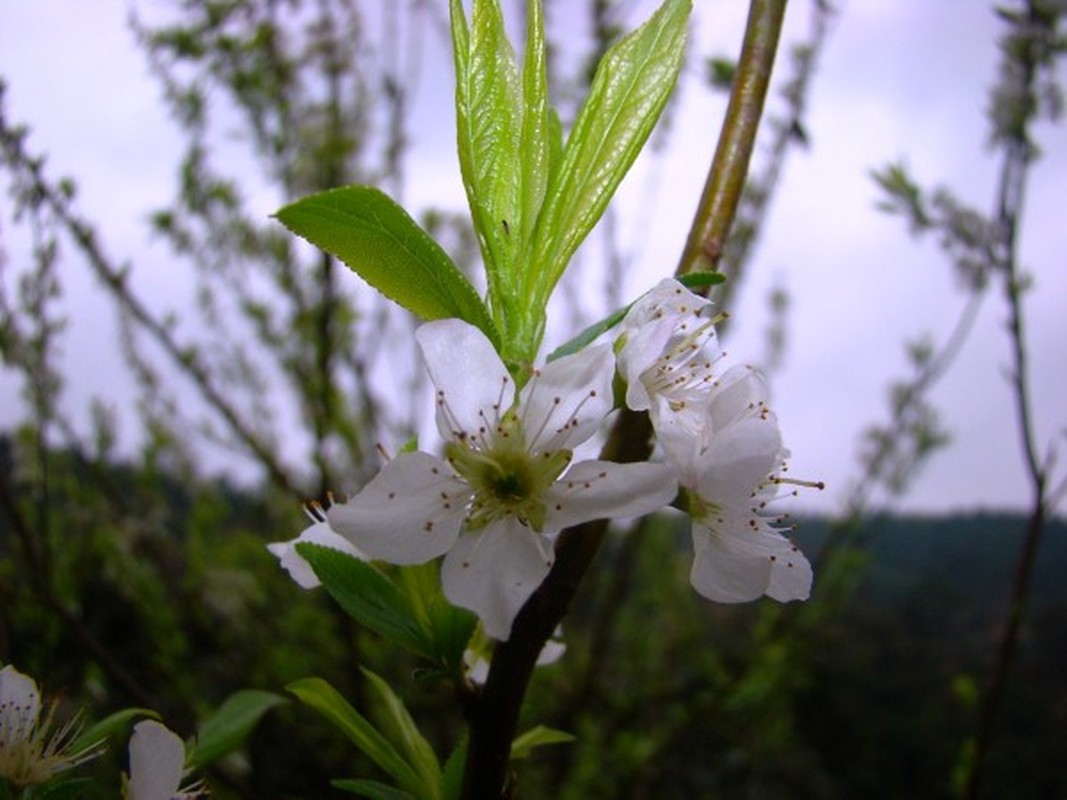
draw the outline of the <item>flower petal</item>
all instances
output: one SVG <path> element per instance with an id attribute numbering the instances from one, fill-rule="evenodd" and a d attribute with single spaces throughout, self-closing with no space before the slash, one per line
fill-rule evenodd
<path id="1" fill-rule="evenodd" d="M 638 516 L 652 512 L 668 504 L 677 494 L 677 484 L 673 470 L 664 464 L 646 462 L 625 464 L 596 460 L 590 460 L 577 463 L 546 492 L 546 512 L 545 531 L 555 531 L 593 519 Z"/>
<path id="2" fill-rule="evenodd" d="M 333 505 L 327 512 L 328 525 L 369 557 L 395 564 L 420 564 L 445 553 L 455 541 L 471 498 L 470 487 L 457 477 L 446 463 L 424 452 L 402 453 L 387 464 L 357 495 L 346 502 Z"/>
<path id="3" fill-rule="evenodd" d="M 129 744 L 130 777 L 127 788 L 127 800 L 170 800 L 178 792 L 184 768 L 185 754 L 183 741 L 165 726 L 153 720 L 143 720 L 135 725 Z"/>
<path id="4" fill-rule="evenodd" d="M 6 665 L 0 672 L 0 731 L 8 732 L 15 739 L 26 738 L 36 725 L 40 711 L 40 694 L 35 680 L 10 665 Z"/>
<path id="5" fill-rule="evenodd" d="M 507 517 L 478 532 L 465 532 L 448 553 L 442 565 L 441 576 L 444 593 L 450 602 L 474 612 L 481 620 L 487 635 L 499 640 L 507 640 L 515 617 L 549 572 L 554 560 L 554 552 L 548 539 L 536 533 L 513 517 Z"/>
<path id="6" fill-rule="evenodd" d="M 436 392 L 438 429 L 446 441 L 468 438 L 481 442 L 486 432 L 496 429 L 501 415 L 514 403 L 515 385 L 490 340 L 477 328 L 459 319 L 446 319 L 425 323 L 417 329 L 415 334 Z"/>
<path id="7" fill-rule="evenodd" d="M 613 406 L 612 384 L 615 368 L 610 343 L 587 348 L 549 363 L 536 371 L 522 391 L 520 402 L 522 426 L 527 438 L 528 449 L 532 452 L 550 452 L 571 448 L 591 437 Z"/>
<path id="8" fill-rule="evenodd" d="M 683 484 L 695 489 L 702 498 L 715 504 L 731 506 L 749 504 L 754 493 L 779 464 L 783 451 L 776 417 L 769 412 L 743 420 L 716 433 L 708 447 L 697 457 L 695 467 L 696 475 L 682 475 L 680 479 Z"/>
<path id="9" fill-rule="evenodd" d="M 354 556 L 365 561 L 367 557 L 355 547 L 345 538 L 332 530 L 327 522 L 321 521 L 306 528 L 297 538 L 288 541 L 271 543 L 267 545 L 268 550 L 278 558 L 282 566 L 289 574 L 291 578 L 303 588 L 308 589 L 318 587 L 320 582 L 308 562 L 297 553 L 295 545 L 306 542 L 325 546 Z"/>
<path id="10" fill-rule="evenodd" d="M 770 529 L 765 523 L 760 522 L 753 526 L 753 518 L 742 514 L 724 514 L 709 525 L 707 521 L 694 521 L 692 532 L 695 555 L 691 571 L 691 583 L 700 594 L 716 602 L 732 603 L 752 601 L 766 594 L 779 601 L 806 599 L 810 593 L 812 578 L 810 564 L 791 541 Z"/>
<path id="11" fill-rule="evenodd" d="M 695 294 L 674 279 L 668 277 L 634 303 L 621 325 L 624 342 L 618 358 L 620 373 L 627 382 L 626 405 L 635 410 L 647 410 L 651 405 L 650 388 L 642 377 L 665 357 L 669 348 L 692 334 L 699 325 L 706 323 L 711 302 Z M 707 336 L 700 338 L 701 360 L 715 361 L 721 353 L 713 331 L 709 331 Z"/>

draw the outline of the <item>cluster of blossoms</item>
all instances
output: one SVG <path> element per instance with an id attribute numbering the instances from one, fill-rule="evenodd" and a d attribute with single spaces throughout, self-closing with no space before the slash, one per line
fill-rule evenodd
<path id="1" fill-rule="evenodd" d="M 61 726 L 53 726 L 55 702 L 44 711 L 39 690 L 35 680 L 9 665 L 0 670 L 0 790 L 4 779 L 16 787 L 38 786 L 75 767 L 100 755 L 103 751 L 103 741 L 80 746 L 76 741 L 80 730 L 76 717 Z M 155 720 L 143 720 L 135 725 L 129 744 L 129 774 L 123 778 L 125 800 L 195 800 L 208 797 L 200 784 L 179 788 L 184 772 L 185 748 L 181 738 Z"/>
<path id="2" fill-rule="evenodd" d="M 617 341 L 595 344 L 546 364 L 519 390 L 489 340 L 475 327 L 456 319 L 427 322 L 415 333 L 436 392 L 436 422 L 445 442 L 443 459 L 420 451 L 399 454 L 355 496 L 322 512 L 298 540 L 270 546 L 301 586 L 315 586 L 314 574 L 292 549 L 295 542 L 314 541 L 365 558 L 403 565 L 422 563 L 443 555 L 441 574 L 444 593 L 452 603 L 476 612 L 488 636 L 506 641 L 515 616 L 551 570 L 557 532 L 593 519 L 642 516 L 666 506 L 680 496 L 693 521 L 695 556 L 691 580 L 699 593 L 721 602 L 741 602 L 766 594 L 780 601 L 807 598 L 812 578 L 810 565 L 763 511 L 777 491 L 785 456 L 775 415 L 766 407 L 764 386 L 756 371 L 742 365 L 723 371 L 709 303 L 674 280 L 666 280 L 634 304 L 623 321 Z M 574 449 L 594 435 L 613 408 L 613 382 L 617 371 L 627 383 L 626 406 L 650 414 L 659 447 L 657 460 L 632 465 L 590 459 L 572 463 Z"/>

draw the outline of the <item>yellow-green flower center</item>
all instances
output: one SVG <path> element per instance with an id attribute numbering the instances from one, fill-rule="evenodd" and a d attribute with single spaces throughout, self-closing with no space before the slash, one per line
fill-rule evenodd
<path id="1" fill-rule="evenodd" d="M 545 518 L 545 493 L 570 463 L 572 452 L 565 449 L 551 452 L 531 453 L 526 447 L 521 427 L 513 416 L 509 416 L 487 441 L 484 448 L 475 448 L 470 441 L 456 441 L 446 445 L 445 454 L 452 467 L 472 488 L 474 495 L 467 522 L 468 529 L 477 530 L 505 516 L 514 516 L 537 531 L 543 530 Z"/>

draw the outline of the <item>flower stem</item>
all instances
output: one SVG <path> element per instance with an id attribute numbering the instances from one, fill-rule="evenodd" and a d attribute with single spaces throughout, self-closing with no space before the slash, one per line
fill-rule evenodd
<path id="1" fill-rule="evenodd" d="M 469 699 L 466 707 L 470 736 L 462 793 L 463 800 L 498 800 L 509 796 L 508 769 L 511 742 L 515 737 L 522 702 L 538 656 L 567 611 L 606 534 L 608 521 L 598 520 L 562 531 L 557 543 L 555 566 L 516 618 L 508 641 L 497 644 L 484 688 Z M 715 267 L 726 237 L 732 225 L 746 177 L 780 34 L 786 0 L 752 0 L 740 60 L 719 142 L 678 273 Z M 651 453 L 651 425 L 647 414 L 622 409 L 600 457 L 621 463 L 645 461 Z"/>

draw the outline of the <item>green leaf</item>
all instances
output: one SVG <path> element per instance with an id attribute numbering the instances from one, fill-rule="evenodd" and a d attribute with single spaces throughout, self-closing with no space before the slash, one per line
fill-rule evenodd
<path id="1" fill-rule="evenodd" d="M 469 30 L 461 0 L 452 0 L 450 6 L 456 69 L 456 112 L 458 149 L 462 176 L 487 271 L 494 313 L 499 314 L 507 296 L 514 296 L 513 275 L 521 226 L 519 214 L 520 183 L 519 152 L 523 111 L 520 99 L 520 81 L 513 51 L 507 39 L 502 14 L 497 0 L 474 0 Z"/>
<path id="2" fill-rule="evenodd" d="M 541 0 L 526 0 L 527 35 L 522 76 L 522 118 L 521 141 L 519 149 L 520 164 L 520 218 L 517 233 L 521 246 L 525 247 L 532 238 L 547 190 L 553 152 L 548 92 L 544 19 Z"/>
<path id="3" fill-rule="evenodd" d="M 456 675 L 462 668 L 462 657 L 477 624 L 477 617 L 470 611 L 454 606 L 445 598 L 440 581 L 440 568 L 438 562 L 429 562 L 423 565 L 405 566 L 398 570 L 401 588 L 422 631 L 432 658 L 444 673 Z"/>
<path id="4" fill-rule="evenodd" d="M 374 726 L 361 715 L 327 682 L 319 678 L 306 678 L 288 685 L 287 689 L 308 705 L 316 709 L 348 736 L 358 749 L 395 780 L 401 789 L 421 798 L 425 789 L 419 776 L 397 751 Z"/>
<path id="5" fill-rule="evenodd" d="M 607 331 L 619 324 L 626 316 L 633 304 L 633 302 L 618 310 L 596 323 L 588 327 L 571 339 L 557 348 L 548 355 L 546 360 L 550 362 L 567 355 L 579 352 Z"/>
<path id="6" fill-rule="evenodd" d="M 442 776 L 442 790 L 443 800 L 460 800 L 460 795 L 468 748 L 468 739 L 464 736 L 450 755 L 443 769 Z"/>
<path id="7" fill-rule="evenodd" d="M 400 699 L 386 681 L 368 669 L 360 668 L 383 703 L 385 717 L 382 723 L 383 735 L 397 746 L 406 761 L 420 777 L 422 784 L 429 792 L 424 796 L 440 800 L 440 789 L 442 778 L 440 765 L 433 749 L 421 733 Z"/>
<path id="8" fill-rule="evenodd" d="M 336 788 L 376 800 L 415 800 L 411 794 L 379 782 L 361 779 L 338 779 L 330 782 Z"/>
<path id="9" fill-rule="evenodd" d="M 534 748 L 542 746 L 564 743 L 575 741 L 575 737 L 568 733 L 539 725 L 514 739 L 511 749 L 511 759 L 516 760 L 527 757 Z"/>
<path id="10" fill-rule="evenodd" d="M 322 249 L 336 256 L 387 297 L 423 319 L 461 318 L 479 328 L 496 344 L 499 336 L 478 294 L 440 246 L 393 200 L 376 188 L 365 186 L 348 186 L 308 196 L 278 211 L 276 216 L 288 229 Z"/>
<path id="11" fill-rule="evenodd" d="M 216 711 L 201 724 L 198 732 L 196 749 L 190 761 L 190 767 L 200 769 L 218 760 L 242 745 L 258 722 L 267 711 L 288 701 L 278 694 L 259 690 L 242 690 L 230 695 Z"/>
<path id="12" fill-rule="evenodd" d="M 696 290 L 707 289 L 715 285 L 725 282 L 726 278 L 724 274 L 720 272 L 713 272 L 696 271 L 689 272 L 677 277 L 677 280 L 690 290 Z"/>
<path id="13" fill-rule="evenodd" d="M 390 640 L 425 658 L 434 659 L 435 654 L 407 599 L 390 578 L 377 568 L 351 555 L 326 547 L 309 543 L 296 544 L 297 553 L 307 560 L 322 584 L 343 609 L 361 624 Z"/>
<path id="14" fill-rule="evenodd" d="M 527 275 L 525 296 L 536 298 L 542 308 L 577 247 L 594 226 L 652 130 L 672 90 L 681 66 L 686 27 L 690 8 L 690 0 L 667 0 L 645 24 L 610 48 L 597 69 L 590 92 L 578 114 L 547 193 L 530 253 L 534 267 Z"/>
<path id="15" fill-rule="evenodd" d="M 160 715 L 151 709 L 139 708 L 129 708 L 118 711 L 99 721 L 81 733 L 71 745 L 71 752 L 78 752 L 98 743 L 126 728 L 133 719 L 140 717 L 148 717 L 153 719 L 160 720 Z"/>

